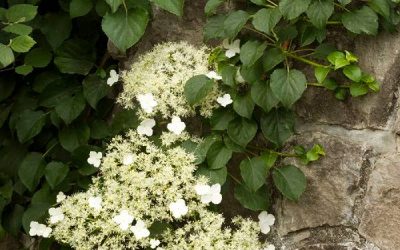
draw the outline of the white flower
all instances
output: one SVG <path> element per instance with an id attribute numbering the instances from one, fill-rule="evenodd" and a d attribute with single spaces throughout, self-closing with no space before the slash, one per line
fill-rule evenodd
<path id="1" fill-rule="evenodd" d="M 238 39 L 233 42 L 234 43 L 229 43 L 229 41 L 228 39 L 224 39 L 223 42 L 223 48 L 227 49 L 227 51 L 225 53 L 226 57 L 231 58 L 235 56 L 235 55 L 240 53 L 240 40 Z"/>
<path id="2" fill-rule="evenodd" d="M 100 166 L 102 157 L 102 153 L 100 152 L 90 151 L 89 155 L 89 159 L 88 157 L 87 162 L 97 168 Z"/>
<path id="3" fill-rule="evenodd" d="M 217 102 L 222 106 L 225 107 L 233 102 L 233 100 L 231 98 L 230 94 L 225 94 L 222 96 L 217 98 Z"/>
<path id="4" fill-rule="evenodd" d="M 245 80 L 241 74 L 240 72 L 240 68 L 239 68 L 236 73 L 235 80 L 239 83 L 244 83 L 245 81 Z"/>
<path id="5" fill-rule="evenodd" d="M 117 81 L 118 83 L 119 77 L 118 73 L 114 70 L 112 70 L 114 69 L 110 70 L 110 75 L 108 79 L 107 80 L 107 85 L 111 86 L 114 85 Z"/>
<path id="6" fill-rule="evenodd" d="M 52 231 L 52 229 L 43 224 L 41 224 L 35 221 L 31 221 L 30 223 L 30 227 L 29 234 L 31 236 L 41 236 L 47 239 Z"/>
<path id="7" fill-rule="evenodd" d="M 102 206 L 102 198 L 98 196 L 96 197 L 89 197 L 88 201 L 89 205 L 89 207 L 94 208 L 96 210 L 100 210 Z"/>
<path id="8" fill-rule="evenodd" d="M 138 220 L 135 226 L 131 226 L 130 230 L 134 233 L 136 239 L 139 240 L 143 238 L 145 238 L 149 236 L 150 235 L 150 231 L 147 228 L 145 224 L 142 220 Z"/>
<path id="9" fill-rule="evenodd" d="M 145 120 L 141 122 L 139 126 L 137 127 L 137 131 L 139 135 L 141 135 L 152 136 L 153 134 L 153 129 L 152 129 L 155 125 L 155 120 L 153 119 L 145 119 Z"/>
<path id="10" fill-rule="evenodd" d="M 154 107 L 157 106 L 157 101 L 156 101 L 151 93 L 147 93 L 145 94 L 141 94 L 137 95 L 137 99 L 139 102 L 141 107 L 146 113 L 150 113 L 152 112 Z"/>
<path id="11" fill-rule="evenodd" d="M 218 80 L 222 80 L 222 76 L 218 75 L 215 71 L 211 71 L 205 75 L 207 76 L 207 77 L 211 79 Z"/>
<path id="12" fill-rule="evenodd" d="M 259 221 L 260 231 L 264 234 L 268 234 L 270 231 L 270 226 L 272 226 L 273 225 L 275 221 L 275 217 L 271 214 L 267 214 L 269 213 L 265 211 L 263 211 L 258 215 Z"/>
<path id="13" fill-rule="evenodd" d="M 132 224 L 133 220 L 134 219 L 132 215 L 131 216 L 127 210 L 123 210 L 116 216 L 114 216 L 112 220 L 117 224 L 118 224 L 121 229 L 124 230 L 128 230 L 129 226 Z"/>
<path id="14" fill-rule="evenodd" d="M 263 247 L 263 250 L 275 250 L 275 246 L 271 244 L 267 245 L 264 249 Z"/>
<path id="15" fill-rule="evenodd" d="M 153 249 L 155 249 L 160 243 L 161 242 L 157 239 L 151 239 L 150 242 L 150 247 Z"/>
<path id="16" fill-rule="evenodd" d="M 201 197 L 201 202 L 205 204 L 209 204 L 211 202 L 214 204 L 219 204 L 222 200 L 222 195 L 220 194 L 221 188 L 220 184 L 215 184 L 211 186 L 207 185 L 199 184 L 195 186 L 195 190 L 197 194 Z"/>
<path id="17" fill-rule="evenodd" d="M 188 213 L 188 208 L 186 205 L 184 200 L 183 199 L 179 199 L 175 202 L 170 203 L 169 208 L 169 209 L 172 214 L 174 218 L 179 218 Z"/>
<path id="18" fill-rule="evenodd" d="M 122 160 L 123 165 L 131 165 L 135 160 L 135 155 L 131 153 L 127 153 L 129 154 L 125 154 L 123 158 L 123 162 Z"/>
<path id="19" fill-rule="evenodd" d="M 50 217 L 50 223 L 53 224 L 57 223 L 58 222 L 63 220 L 64 219 L 64 215 L 61 208 L 51 208 L 48 210 Z"/>
<path id="20" fill-rule="evenodd" d="M 62 192 L 61 191 L 57 194 L 56 198 L 56 202 L 59 203 L 66 199 L 66 195 Z"/>
<path id="21" fill-rule="evenodd" d="M 182 133 L 186 126 L 184 122 L 182 122 L 180 118 L 176 116 L 173 116 L 172 119 L 171 123 L 168 124 L 167 127 L 169 131 L 173 132 L 173 133 L 178 135 Z"/>

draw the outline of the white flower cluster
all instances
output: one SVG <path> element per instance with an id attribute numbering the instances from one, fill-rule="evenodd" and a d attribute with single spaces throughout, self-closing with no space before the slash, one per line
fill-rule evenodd
<path id="1" fill-rule="evenodd" d="M 161 147 L 154 144 L 148 137 L 139 135 L 137 131 L 131 130 L 124 137 L 120 136 L 115 137 L 110 144 L 106 154 L 101 159 L 100 175 L 94 179 L 92 186 L 85 192 L 66 197 L 61 192 L 58 196 L 61 204 L 49 210 L 49 226 L 31 222 L 31 234 L 46 237 L 52 236 L 58 241 L 69 245 L 75 249 L 159 249 L 242 249 L 247 250 L 262 249 L 268 245 L 259 241 L 260 226 L 271 225 L 270 221 L 260 223 L 239 217 L 234 220 L 235 230 L 225 227 L 222 215 L 208 210 L 207 207 L 210 203 L 219 204 L 222 200 L 220 184 L 208 185 L 205 177 L 195 177 L 194 172 L 197 168 L 193 163 L 195 157 L 179 146 Z M 166 229 L 162 231 L 155 229 L 161 225 Z"/>
<path id="2" fill-rule="evenodd" d="M 130 70 L 121 73 L 124 90 L 119 97 L 118 102 L 127 108 L 132 108 L 139 103 L 139 114 L 143 119 L 152 118 L 159 114 L 165 119 L 171 118 L 176 116 L 181 118 L 191 116 L 195 114 L 194 108 L 189 105 L 184 95 L 184 87 L 187 81 L 193 76 L 203 74 L 217 81 L 223 79 L 217 73 L 208 69 L 209 65 L 208 60 L 209 55 L 207 47 L 197 48 L 185 42 L 177 43 L 165 43 L 155 46 L 153 50 L 139 57 L 137 61 L 133 63 Z M 209 94 L 198 106 L 202 116 L 209 117 L 212 115 L 212 110 L 218 107 L 217 97 L 221 95 L 216 83 L 214 88 Z"/>

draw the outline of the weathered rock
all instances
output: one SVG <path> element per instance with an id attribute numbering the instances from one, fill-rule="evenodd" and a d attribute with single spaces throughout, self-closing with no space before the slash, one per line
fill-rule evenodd
<path id="1" fill-rule="evenodd" d="M 362 208 L 363 208 L 363 213 L 361 217 L 361 222 L 359 228 L 360 233 L 367 239 L 372 242 L 373 242 L 382 249 L 392 250 L 400 248 L 400 163 L 400 154 L 391 154 L 380 157 L 373 165 L 373 168 L 369 179 L 367 191 Z"/>
<path id="2" fill-rule="evenodd" d="M 353 207 L 360 191 L 357 187 L 361 179 L 361 170 L 364 160 L 365 149 L 357 144 L 332 136 L 320 133 L 305 133 L 294 139 L 295 144 L 310 145 L 315 143 L 319 143 L 326 149 L 327 155 L 317 162 L 308 166 L 300 166 L 306 175 L 308 185 L 306 191 L 298 202 L 293 202 L 286 199 L 279 200 L 276 205 L 276 210 L 278 226 L 278 235 L 283 236 L 295 231 L 327 225 L 332 226 L 347 225 L 351 225 L 353 221 Z"/>
<path id="3" fill-rule="evenodd" d="M 327 124 L 335 124 L 355 129 L 366 128 L 382 129 L 386 127 L 394 108 L 396 99 L 395 93 L 398 88 L 400 77 L 400 67 L 397 66 L 400 62 L 400 33 L 394 34 L 382 34 L 377 37 L 366 38 L 366 36 L 355 41 L 355 52 L 359 57 L 359 62 L 362 69 L 367 72 L 375 76 L 382 83 L 381 92 L 369 94 L 363 97 L 351 98 L 343 102 L 338 101 L 334 96 L 332 92 L 319 88 L 309 88 L 303 97 L 296 106 L 297 113 L 307 121 L 316 122 Z"/>

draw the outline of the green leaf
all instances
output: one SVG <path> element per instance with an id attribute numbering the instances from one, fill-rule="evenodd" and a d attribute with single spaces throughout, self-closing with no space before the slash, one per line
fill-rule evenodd
<path id="1" fill-rule="evenodd" d="M 270 110 L 278 105 L 279 101 L 275 96 L 271 90 L 269 81 L 264 82 L 262 81 L 258 81 L 254 83 L 253 83 L 251 87 L 251 96 L 254 102 L 259 106 L 266 112 L 269 112 Z"/>
<path id="2" fill-rule="evenodd" d="M 265 71 L 268 71 L 272 69 L 284 60 L 285 58 L 284 54 L 283 54 L 281 49 L 277 48 L 272 48 L 267 50 L 266 50 L 263 57 L 263 67 Z"/>
<path id="3" fill-rule="evenodd" d="M 330 17 L 333 13 L 334 9 L 334 4 L 333 0 L 317 0 L 319 1 L 314 1 L 309 7 L 306 13 L 312 24 L 319 29 L 321 29 L 325 28 L 326 24 Z"/>
<path id="4" fill-rule="evenodd" d="M 266 181 L 266 178 L 268 175 L 269 168 L 265 159 L 265 157 L 259 156 L 257 157 L 244 159 L 240 164 L 240 172 L 243 179 L 246 185 L 249 189 L 250 191 L 255 192 L 260 188 L 263 186 Z"/>
<path id="5" fill-rule="evenodd" d="M 33 30 L 32 27 L 29 26 L 24 24 L 16 23 L 12 23 L 14 24 L 10 24 L 3 28 L 4 31 L 15 34 L 20 35 L 29 35 L 32 31 Z"/>
<path id="6" fill-rule="evenodd" d="M 282 0 L 280 1 L 279 2 L 279 8 L 284 17 L 289 20 L 296 18 L 306 11 L 311 1 L 312 0 Z"/>
<path id="7" fill-rule="evenodd" d="M 13 106 L 7 106 L 9 107 L 2 105 L 0 105 L 0 128 L 1 128 L 7 119 L 10 113 L 10 111 L 12 107 Z"/>
<path id="8" fill-rule="evenodd" d="M 70 2 L 70 6 L 69 10 L 71 18 L 79 17 L 88 14 L 93 7 L 93 3 L 92 0 L 73 0 Z"/>
<path id="9" fill-rule="evenodd" d="M 75 94 L 80 91 L 81 91 L 81 87 L 72 79 L 68 78 L 58 78 L 56 75 L 55 78 L 51 78 L 52 80 L 43 90 L 39 98 L 39 102 L 40 106 L 45 106 L 43 107 L 51 108 L 57 106 L 61 102 L 68 98 L 70 96 Z"/>
<path id="10" fill-rule="evenodd" d="M 228 128 L 228 124 L 235 118 L 235 114 L 232 111 L 232 110 L 224 108 L 222 108 L 214 111 L 212 116 L 210 119 L 211 130 L 225 130 Z"/>
<path id="11" fill-rule="evenodd" d="M 77 118 L 82 112 L 85 109 L 86 103 L 84 98 L 82 92 L 78 92 L 77 94 L 64 99 L 64 100 L 59 103 L 55 108 L 56 112 L 59 116 L 61 118 L 62 118 L 67 125 L 69 124 Z"/>
<path id="12" fill-rule="evenodd" d="M 4 77 L 0 77 L 0 102 L 1 102 L 8 98 L 13 92 L 15 88 L 16 84 L 15 79 L 11 77 L 2 76 Z"/>
<path id="13" fill-rule="evenodd" d="M 265 138 L 272 142 L 278 146 L 282 146 L 287 139 L 294 133 L 294 116 L 292 112 L 288 110 L 281 108 L 278 109 L 274 109 L 267 114 L 263 114 L 260 121 L 260 126 Z"/>
<path id="14" fill-rule="evenodd" d="M 26 22 L 31 20 L 36 16 L 38 7 L 33 5 L 27 4 L 16 4 L 12 6 L 6 11 L 6 17 L 9 22 Z"/>
<path id="15" fill-rule="evenodd" d="M 137 117 L 136 110 L 130 109 L 131 110 L 125 109 L 123 110 L 118 112 L 114 114 L 111 125 L 111 129 L 114 135 L 122 132 L 128 129 L 135 128 L 139 125 L 139 122 Z"/>
<path id="16" fill-rule="evenodd" d="M 316 78 L 318 83 L 323 83 L 325 80 L 327 76 L 330 71 L 330 69 L 325 67 L 315 67 L 314 72 L 314 74 Z"/>
<path id="17" fill-rule="evenodd" d="M 72 28 L 72 24 L 69 15 L 64 12 L 49 13 L 45 15 L 41 23 L 40 30 L 41 28 L 42 33 L 46 36 L 47 40 L 53 49 L 54 50 L 58 48 L 70 35 Z"/>
<path id="18" fill-rule="evenodd" d="M 16 52 L 25 53 L 23 52 L 28 52 L 36 43 L 31 37 L 26 35 L 21 35 L 23 36 L 19 36 L 11 40 L 11 48 Z"/>
<path id="19" fill-rule="evenodd" d="M 286 165 L 286 166 L 274 168 L 272 172 L 273 181 L 275 185 L 282 194 L 286 197 L 291 200 L 296 201 L 300 198 L 301 194 L 305 191 L 306 187 L 306 178 L 303 172 L 298 168 L 292 165 Z"/>
<path id="20" fill-rule="evenodd" d="M 40 133 L 42 129 L 45 124 L 46 116 L 43 111 L 38 111 L 26 110 L 22 113 L 21 113 L 17 121 L 16 127 L 17 133 L 18 138 L 21 143 L 24 143 L 28 141 Z"/>
<path id="21" fill-rule="evenodd" d="M 256 192 L 255 193 L 250 191 L 247 186 L 241 185 L 240 185 L 235 187 L 234 194 L 235 198 L 246 208 L 254 211 L 267 210 L 270 204 L 269 203 L 269 197 L 267 196 L 267 192 L 264 191 L 266 190 L 261 189 Z"/>
<path id="22" fill-rule="evenodd" d="M 45 177 L 47 181 L 51 187 L 53 189 L 63 181 L 68 174 L 69 170 L 68 166 L 61 162 L 57 162 L 53 161 L 53 162 L 48 163 L 45 169 Z"/>
<path id="23" fill-rule="evenodd" d="M 367 85 L 363 83 L 359 83 L 353 82 L 350 86 L 350 94 L 354 97 L 356 97 L 364 95 L 368 93 L 368 85 Z"/>
<path id="24" fill-rule="evenodd" d="M 378 30 L 379 23 L 378 22 L 378 17 L 376 13 L 372 9 L 367 6 L 363 6 L 361 9 L 351 12 L 347 12 L 342 15 L 342 22 L 346 29 L 354 33 L 359 34 L 376 35 Z"/>
<path id="25" fill-rule="evenodd" d="M 94 65 L 95 57 L 95 53 L 92 45 L 88 42 L 84 40 L 78 39 L 71 39 L 66 41 L 57 49 L 54 61 L 54 63 L 60 71 L 60 72 L 70 74 L 76 74 L 87 75 L 90 71 Z"/>
<path id="26" fill-rule="evenodd" d="M 241 48 L 240 57 L 240 59 L 245 67 L 248 67 L 253 65 L 258 59 L 262 57 L 265 49 L 266 49 L 267 45 L 265 42 L 261 42 L 256 40 L 250 40 L 245 43 Z"/>
<path id="27" fill-rule="evenodd" d="M 22 75 L 27 75 L 33 71 L 33 67 L 30 65 L 22 65 L 17 67 L 16 66 L 15 71 L 16 73 Z"/>
<path id="28" fill-rule="evenodd" d="M 260 9 L 255 15 L 254 13 L 252 23 L 254 27 L 254 28 L 258 30 L 267 34 L 271 34 L 271 32 L 273 29 L 279 22 L 282 17 L 282 15 L 278 8 L 270 9 L 262 8 L 264 9 Z"/>
<path id="29" fill-rule="evenodd" d="M 219 169 L 225 167 L 228 162 L 232 156 L 232 150 L 228 149 L 224 144 L 224 143 L 219 141 L 212 144 L 207 153 L 207 162 L 210 169 Z"/>
<path id="30" fill-rule="evenodd" d="M 209 18 L 204 28 L 204 36 L 205 40 L 215 39 L 224 38 L 225 36 L 224 28 L 224 24 L 226 17 L 225 15 L 219 15 Z"/>
<path id="31" fill-rule="evenodd" d="M 370 0 L 369 2 L 368 0 L 368 5 L 376 12 L 383 16 L 384 18 L 389 19 L 391 14 L 391 7 L 389 3 L 389 0 Z"/>
<path id="32" fill-rule="evenodd" d="M 336 70 L 350 64 L 350 63 L 347 59 L 344 53 L 339 51 L 335 51 L 331 53 L 327 56 L 328 61 L 335 66 L 335 70 Z"/>
<path id="33" fill-rule="evenodd" d="M 294 69 L 292 70 L 281 69 L 277 69 L 271 74 L 270 85 L 271 89 L 273 93 L 281 102 L 285 107 L 290 107 L 301 97 L 307 86 L 307 81 L 305 75 L 300 71 Z"/>
<path id="34" fill-rule="evenodd" d="M 208 168 L 204 166 L 202 166 L 197 170 L 196 174 L 199 175 L 206 176 L 204 177 L 208 178 L 210 184 L 214 184 L 218 183 L 221 185 L 222 185 L 226 182 L 227 172 L 227 168 L 225 167 L 219 169 L 213 170 Z"/>
<path id="35" fill-rule="evenodd" d="M 137 9 L 129 9 L 126 13 L 124 9 L 120 9 L 114 13 L 108 13 L 103 17 L 102 24 L 102 28 L 105 33 L 108 37 L 115 45 L 119 49 L 124 52 L 127 49 L 136 44 L 143 35 L 146 29 L 149 19 L 148 13 L 146 9 L 139 8 Z"/>
<path id="36" fill-rule="evenodd" d="M 105 0 L 109 6 L 110 6 L 113 13 L 114 13 L 118 10 L 119 6 L 123 3 L 123 0 Z"/>
<path id="37" fill-rule="evenodd" d="M 51 205 L 47 203 L 36 203 L 36 204 L 29 206 L 27 210 L 24 213 L 22 217 L 22 221 L 23 227 L 26 233 L 28 234 L 30 229 L 30 222 L 33 221 L 43 221 L 46 216 L 49 209 Z"/>
<path id="38" fill-rule="evenodd" d="M 257 124 L 255 121 L 240 117 L 230 122 L 227 129 L 227 133 L 230 138 L 236 143 L 243 147 L 244 147 L 253 139 L 257 132 L 257 128 L 258 128 Z"/>
<path id="39" fill-rule="evenodd" d="M 168 11 L 173 14 L 177 15 L 178 16 L 182 16 L 183 14 L 184 0 L 150 0 L 161 8 Z"/>
<path id="40" fill-rule="evenodd" d="M 234 66 L 230 65 L 226 65 L 221 68 L 221 74 L 222 80 L 224 84 L 233 87 L 235 84 L 235 80 L 237 72 L 238 69 Z"/>
<path id="41" fill-rule="evenodd" d="M 88 75 L 83 81 L 83 94 L 85 98 L 92 108 L 96 109 L 97 104 L 101 99 L 107 95 L 110 90 L 110 87 L 106 84 L 104 80 L 95 75 Z"/>
<path id="42" fill-rule="evenodd" d="M 246 23 L 250 17 L 250 15 L 246 12 L 242 10 L 238 10 L 229 14 L 225 20 L 224 23 L 223 28 L 224 26 L 224 32 L 226 36 L 232 39 L 236 37 L 239 32 L 243 27 Z"/>
<path id="43" fill-rule="evenodd" d="M 204 10 L 207 16 L 208 15 L 209 15 L 213 13 L 224 1 L 225 0 L 208 0 L 205 6 Z"/>
<path id="44" fill-rule="evenodd" d="M 346 77 L 355 82 L 360 82 L 362 78 L 362 72 L 360 68 L 358 66 L 354 65 L 348 65 L 343 68 L 343 72 Z"/>
<path id="45" fill-rule="evenodd" d="M 197 145 L 193 153 L 194 154 L 196 159 L 195 158 L 194 164 L 197 165 L 198 165 L 205 161 L 207 154 L 210 148 L 218 139 L 218 138 L 212 135 L 208 136 L 202 141 L 202 142 Z"/>
<path id="46" fill-rule="evenodd" d="M 111 135 L 109 126 L 105 121 L 101 120 L 94 120 L 90 125 L 90 130 L 91 134 L 90 137 L 94 139 L 103 139 Z"/>
<path id="47" fill-rule="evenodd" d="M 22 183 L 32 192 L 35 190 L 39 183 L 42 176 L 43 176 L 45 167 L 45 162 L 42 157 L 42 154 L 33 152 L 32 152 L 25 156 L 25 157 L 20 166 L 18 170 L 18 175 Z"/>
<path id="48" fill-rule="evenodd" d="M 190 105 L 194 105 L 199 103 L 202 99 L 206 97 L 211 90 L 212 90 L 215 82 L 204 75 L 198 75 L 189 79 L 186 83 L 184 89 L 184 93 L 187 100 Z"/>
<path id="49" fill-rule="evenodd" d="M 248 67 L 244 67 L 244 66 L 240 68 L 240 74 L 245 81 L 245 82 L 252 83 L 258 81 L 263 78 L 264 74 L 264 72 L 261 60 L 260 58 L 254 65 Z"/>
<path id="50" fill-rule="evenodd" d="M 25 64 L 30 65 L 37 68 L 42 68 L 47 66 L 50 62 L 52 58 L 52 55 L 49 50 L 42 48 L 35 48 L 29 52 L 25 57 Z"/>
<path id="51" fill-rule="evenodd" d="M 233 108 L 236 112 L 238 114 L 243 117 L 245 117 L 249 119 L 251 119 L 255 104 L 254 103 L 251 97 L 251 93 L 249 92 L 245 94 L 247 95 L 241 96 L 236 96 L 234 99 L 233 104 Z"/>
<path id="52" fill-rule="evenodd" d="M 4 227 L 4 229 L 15 236 L 19 234 L 21 225 L 21 218 L 24 212 L 24 207 L 16 203 L 13 209 L 10 213 L 5 212 L 3 215 L 2 223 Z"/>
<path id="53" fill-rule="evenodd" d="M 325 155 L 325 152 L 322 146 L 318 144 L 317 144 L 313 146 L 313 148 L 306 153 L 306 157 L 308 161 L 315 161 L 319 159 L 320 157 Z"/>
<path id="54" fill-rule="evenodd" d="M 241 146 L 232 140 L 228 135 L 224 135 L 223 140 L 227 148 L 232 150 L 232 151 L 237 153 L 241 153 L 245 152 L 245 148 L 242 146 Z"/>
<path id="55" fill-rule="evenodd" d="M 74 151 L 77 148 L 82 145 L 85 145 L 88 141 L 90 137 L 90 128 L 84 123 L 77 123 L 64 128 L 59 132 L 59 141 L 63 148 L 70 152 Z"/>

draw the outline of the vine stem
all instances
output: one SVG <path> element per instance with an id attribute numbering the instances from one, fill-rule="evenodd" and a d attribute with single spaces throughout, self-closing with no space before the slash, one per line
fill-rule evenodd
<path id="1" fill-rule="evenodd" d="M 271 0 L 267 0 L 268 4 L 269 2 L 273 7 L 274 5 L 274 8 L 278 6 L 276 3 Z"/>
<path id="2" fill-rule="evenodd" d="M 265 148 L 258 147 L 256 146 L 248 145 L 247 147 L 263 151 L 266 150 L 277 155 L 287 157 L 297 157 L 299 156 L 295 154 L 285 153 L 279 152 Z"/>
<path id="3" fill-rule="evenodd" d="M 54 144 L 42 155 L 42 158 L 45 158 L 47 154 L 51 152 L 51 151 L 55 146 L 59 144 L 58 142 Z"/>
<path id="4" fill-rule="evenodd" d="M 269 36 L 265 34 L 264 33 L 250 27 L 244 26 L 245 29 L 249 30 L 258 34 L 266 38 L 271 42 L 273 43 L 271 44 L 267 44 L 270 45 L 274 46 L 275 40 L 274 40 Z"/>
<path id="5" fill-rule="evenodd" d="M 313 66 L 318 67 L 329 68 L 329 66 L 320 64 L 318 63 L 304 58 L 291 53 L 287 51 L 284 51 L 285 55 L 287 55 L 287 56 L 297 60 Z"/>
<path id="6" fill-rule="evenodd" d="M 228 174 L 234 181 L 240 185 L 242 184 L 237 178 L 230 173 L 228 171 Z"/>
<path id="7" fill-rule="evenodd" d="M 352 12 L 344 6 L 337 3 L 334 3 L 335 6 L 340 8 L 348 12 Z"/>

